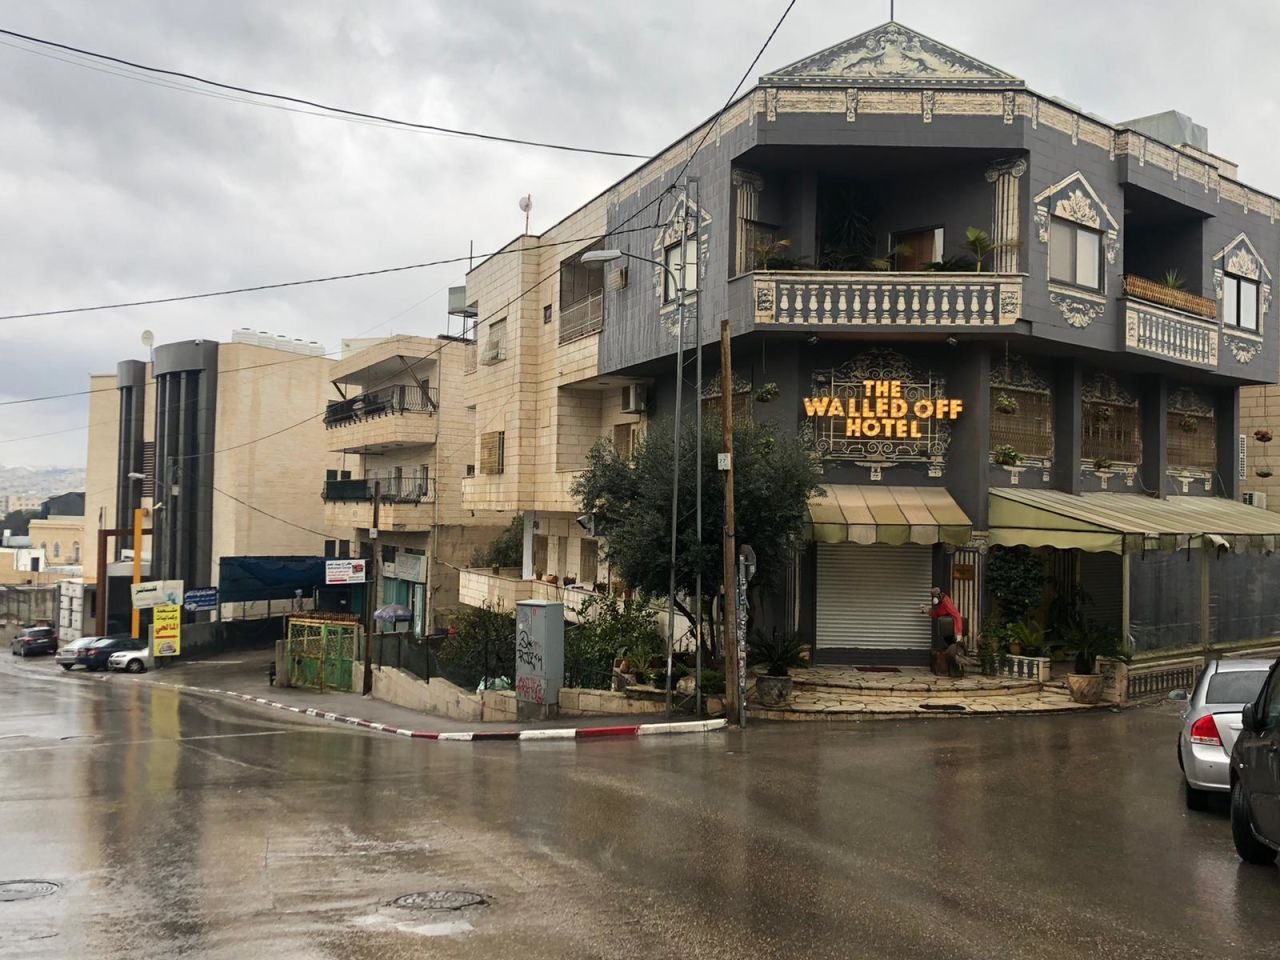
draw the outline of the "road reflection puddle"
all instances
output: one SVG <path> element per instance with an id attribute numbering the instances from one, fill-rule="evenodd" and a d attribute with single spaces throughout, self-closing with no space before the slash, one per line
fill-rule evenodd
<path id="1" fill-rule="evenodd" d="M 475 929 L 467 920 L 456 919 L 432 922 L 398 921 L 382 913 L 353 918 L 352 923 L 359 926 L 378 929 L 394 930 L 415 935 L 432 937 L 462 935 Z"/>

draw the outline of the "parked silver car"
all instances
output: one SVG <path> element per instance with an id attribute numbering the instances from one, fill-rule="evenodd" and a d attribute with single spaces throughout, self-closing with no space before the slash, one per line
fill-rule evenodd
<path id="1" fill-rule="evenodd" d="M 1212 792 L 1228 793 L 1230 789 L 1230 757 L 1232 748 L 1242 728 L 1241 714 L 1244 704 L 1255 701 L 1273 661 L 1253 659 L 1225 659 L 1212 661 L 1206 667 L 1193 692 L 1175 691 L 1170 698 L 1187 701 L 1178 743 L 1178 760 L 1184 776 L 1186 806 L 1194 810 L 1203 810 L 1208 806 Z"/>
<path id="2" fill-rule="evenodd" d="M 95 636 L 87 636 L 69 642 L 62 646 L 55 655 L 55 662 L 65 670 L 69 671 L 77 664 L 79 651 L 95 641 L 102 638 Z"/>

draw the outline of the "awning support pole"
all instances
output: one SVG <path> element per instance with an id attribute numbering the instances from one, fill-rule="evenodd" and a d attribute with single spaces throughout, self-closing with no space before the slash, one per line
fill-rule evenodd
<path id="1" fill-rule="evenodd" d="M 1122 635 L 1121 639 L 1124 649 L 1128 652 L 1133 653 L 1130 644 L 1131 605 L 1131 587 L 1130 583 L 1131 555 L 1127 552 L 1123 552 L 1121 556 L 1122 567 L 1121 572 L 1122 585 L 1121 600 L 1121 619 Z"/>
<path id="2" fill-rule="evenodd" d="M 1203 544 L 1200 551 L 1200 638 L 1203 651 L 1208 654 L 1210 646 L 1210 580 L 1209 551 Z"/>

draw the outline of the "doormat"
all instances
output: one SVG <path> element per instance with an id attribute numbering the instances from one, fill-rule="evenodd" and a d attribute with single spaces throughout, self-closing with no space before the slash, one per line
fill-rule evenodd
<path id="1" fill-rule="evenodd" d="M 897 673 L 901 672 L 900 668 L 893 666 L 856 666 L 855 669 L 860 672 L 875 673 Z"/>

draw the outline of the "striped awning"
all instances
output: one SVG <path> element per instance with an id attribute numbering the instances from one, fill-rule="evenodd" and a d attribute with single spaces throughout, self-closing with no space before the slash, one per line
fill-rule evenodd
<path id="1" fill-rule="evenodd" d="M 812 498 L 808 505 L 812 539 L 821 543 L 888 544 L 892 545 L 950 543 L 963 546 L 971 539 L 971 521 L 943 487 L 907 487 L 847 485 L 823 485 L 824 495 Z"/>
<path id="2" fill-rule="evenodd" d="M 1058 490 L 1005 489 L 989 490 L 990 543 L 998 545 L 1047 546 L 1091 552 L 1138 553 L 1148 550 L 1169 551 L 1207 545 L 1228 547 L 1238 552 L 1264 552 L 1274 550 L 1280 541 L 1280 515 L 1220 497 L 1178 496 L 1162 500 L 1137 494 L 1096 492 L 1073 495 Z"/>

